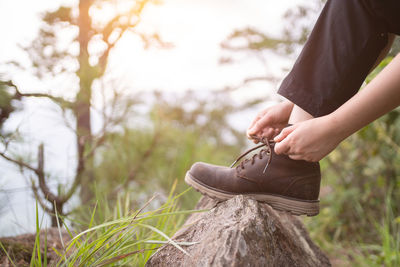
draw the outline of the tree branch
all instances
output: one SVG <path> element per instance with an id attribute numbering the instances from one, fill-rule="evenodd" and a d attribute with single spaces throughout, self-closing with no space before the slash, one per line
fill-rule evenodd
<path id="1" fill-rule="evenodd" d="M 108 59 L 109 54 L 111 50 L 122 37 L 125 32 L 129 29 L 133 28 L 139 23 L 140 19 L 139 15 L 141 14 L 143 9 L 148 2 L 148 0 L 143 0 L 133 7 L 125 14 L 121 14 L 117 15 L 112 19 L 109 22 L 103 29 L 101 32 L 103 36 L 102 40 L 107 44 L 107 48 L 104 52 L 99 59 L 99 64 L 100 70 L 98 74 L 98 78 L 104 74 L 107 65 Z M 109 38 L 116 29 L 120 30 L 116 39 L 112 42 L 110 42 Z M 120 23 L 119 21 L 122 16 L 127 16 L 128 18 L 126 24 L 115 25 Z M 132 18 L 135 14 L 138 17 L 137 22 L 131 23 Z"/>
<path id="2" fill-rule="evenodd" d="M 85 163 L 86 159 L 84 155 L 84 149 L 83 149 L 85 142 L 84 138 L 78 140 L 78 146 L 82 146 L 78 149 L 78 162 L 75 177 L 72 185 L 65 195 L 62 197 L 61 201 L 64 202 L 68 201 L 72 196 L 75 192 L 78 186 L 80 185 L 82 178 L 83 173 L 85 169 Z"/>
<path id="3" fill-rule="evenodd" d="M 64 203 L 62 199 L 51 192 L 51 191 L 47 185 L 45 180 L 44 163 L 44 145 L 40 143 L 38 151 L 38 167 L 36 173 L 38 177 L 39 182 L 39 186 L 45 197 L 49 202 L 53 203 L 54 201 L 58 203 Z"/>
<path id="4" fill-rule="evenodd" d="M 0 81 L 0 85 L 5 85 L 14 88 L 16 92 L 14 98 L 16 99 L 20 99 L 23 97 L 40 97 L 47 98 L 60 105 L 62 105 L 62 107 L 71 108 L 73 107 L 74 103 L 66 100 L 62 97 L 58 97 L 43 93 L 24 93 L 20 92 L 17 86 L 10 80 L 8 81 Z"/>
<path id="5" fill-rule="evenodd" d="M 49 188 L 48 187 L 45 180 L 44 165 L 44 150 L 43 145 L 42 143 L 39 147 L 38 156 L 38 166 L 39 167 L 35 168 L 21 160 L 17 160 L 10 157 L 5 154 L 5 152 L 0 152 L 0 156 L 8 161 L 13 163 L 17 165 L 21 168 L 25 168 L 32 171 L 38 176 L 39 182 L 39 186 L 45 197 L 47 199 L 51 202 L 63 203 L 63 199 L 53 194 Z"/>
<path id="6" fill-rule="evenodd" d="M 55 212 L 45 204 L 39 194 L 38 189 L 35 185 L 33 179 L 31 179 L 31 187 L 34 194 L 35 198 L 43 209 L 44 209 L 46 213 L 51 214 Z"/>
<path id="7" fill-rule="evenodd" d="M 26 163 L 21 160 L 17 160 L 10 157 L 5 154 L 5 152 L 0 152 L 0 156 L 8 161 L 13 163 L 17 165 L 21 168 L 25 168 L 30 170 L 36 173 L 37 173 L 38 169 L 33 167 Z"/>

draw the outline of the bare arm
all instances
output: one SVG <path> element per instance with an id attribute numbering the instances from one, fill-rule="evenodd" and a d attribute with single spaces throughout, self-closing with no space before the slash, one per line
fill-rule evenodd
<path id="1" fill-rule="evenodd" d="M 254 139 L 256 143 L 262 137 L 270 139 L 276 136 L 287 124 L 294 105 L 291 101 L 285 100 L 285 101 L 274 106 L 266 108 L 260 112 L 253 121 L 249 127 L 247 131 L 247 135 L 249 139 Z M 385 58 L 391 47 L 393 43 L 395 36 L 394 34 L 388 34 L 388 42 L 384 49 L 382 50 L 375 63 L 371 70 L 371 71 Z"/>
<path id="2" fill-rule="evenodd" d="M 317 161 L 321 159 L 333 150 L 341 141 L 371 122 L 400 105 L 400 53 L 392 61 L 388 66 L 377 75 L 364 89 L 359 92 L 334 112 L 328 115 L 299 123 L 291 127 L 285 128 L 274 140 L 279 143 L 275 146 L 275 151 L 279 154 L 283 153 L 287 154 L 294 159 L 302 159 L 310 161 Z"/>
<path id="3" fill-rule="evenodd" d="M 339 122 L 341 121 L 339 131 L 342 137 L 345 138 L 376 119 L 400 105 L 400 54 L 398 54 L 386 68 L 362 90 L 338 109 L 330 115 L 332 121 Z"/>

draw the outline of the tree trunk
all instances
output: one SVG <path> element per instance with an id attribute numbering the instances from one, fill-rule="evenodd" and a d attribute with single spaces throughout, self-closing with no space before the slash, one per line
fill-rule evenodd
<path id="1" fill-rule="evenodd" d="M 78 39 L 80 47 L 79 62 L 79 69 L 77 73 L 80 80 L 80 87 L 75 104 L 76 127 L 77 135 L 78 164 L 76 174 L 79 177 L 81 186 L 80 195 L 82 203 L 87 203 L 94 195 L 92 191 L 93 180 L 94 180 L 92 172 L 92 162 L 91 157 L 85 158 L 85 153 L 91 149 L 92 143 L 91 118 L 91 99 L 92 93 L 91 89 L 93 81 L 95 77 L 95 70 L 89 63 L 88 43 L 91 37 L 92 32 L 91 25 L 91 19 L 89 15 L 89 9 L 92 4 L 93 0 L 80 0 L 79 5 L 79 19 L 78 17 L 79 34 Z"/>
<path id="2" fill-rule="evenodd" d="M 189 255 L 186 255 L 172 245 L 166 245 L 160 248 L 149 260 L 145 266 L 252 266 L 330 266 L 329 258 L 312 242 L 299 218 L 284 212 L 275 211 L 268 205 L 243 196 L 238 196 L 227 201 L 220 203 L 204 196 L 197 205 L 197 209 L 211 209 L 211 211 L 192 214 L 181 229 L 174 235 L 173 240 L 183 242 L 199 242 L 195 245 L 183 246 Z"/>

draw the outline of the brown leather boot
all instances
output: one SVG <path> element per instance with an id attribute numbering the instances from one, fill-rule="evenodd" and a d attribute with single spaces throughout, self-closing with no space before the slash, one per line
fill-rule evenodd
<path id="1" fill-rule="evenodd" d="M 292 160 L 288 156 L 275 154 L 273 148 L 274 144 L 267 141 L 266 142 L 251 149 L 243 154 L 232 164 L 231 168 L 199 162 L 195 163 L 187 173 L 185 178 L 185 182 L 201 193 L 220 200 L 225 200 L 240 194 L 250 196 L 255 199 L 267 203 L 277 210 L 281 210 L 288 211 L 295 215 L 304 215 L 313 216 L 319 214 L 319 200 L 318 200 L 321 178 L 319 162 L 313 163 L 300 160 Z M 233 165 L 250 152 L 263 146 L 266 147 L 250 158 L 240 162 L 234 169 Z"/>

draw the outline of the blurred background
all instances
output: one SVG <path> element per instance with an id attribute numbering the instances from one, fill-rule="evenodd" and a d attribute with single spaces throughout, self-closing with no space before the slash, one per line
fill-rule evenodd
<path id="1" fill-rule="evenodd" d="M 185 192 L 184 174 L 195 161 L 202 161 L 229 166 L 239 153 L 253 144 L 245 137 L 245 130 L 259 110 L 282 100 L 275 92 L 299 53 L 325 1 L 197 0 L 90 0 L 70 1 L 48 0 L 32 1 L 24 0 L 10 1 L 0 0 L 0 30 L 2 35 L 0 53 L 0 237 L 35 231 L 35 206 L 37 202 L 44 226 L 57 226 L 56 212 L 67 225 L 78 228 L 88 223 L 95 204 L 103 210 L 95 215 L 98 222 L 107 220 L 120 200 L 136 210 L 155 194 L 159 195 L 151 204 L 156 208 L 167 199 L 172 189 L 178 193 Z M 400 191 L 400 126 L 399 111 L 395 110 L 346 140 L 322 162 L 323 184 L 321 191 L 321 213 L 317 217 L 304 219 L 312 237 L 337 264 L 386 265 L 400 264 Z M 201 195 L 190 189 L 179 200 L 179 209 L 192 209 Z M 390 54 L 368 78 L 366 82 L 373 78 L 400 49 L 397 39 Z"/>

